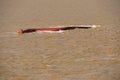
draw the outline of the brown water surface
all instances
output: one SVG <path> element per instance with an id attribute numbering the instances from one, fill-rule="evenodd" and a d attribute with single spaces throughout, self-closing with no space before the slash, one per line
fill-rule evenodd
<path id="1" fill-rule="evenodd" d="M 120 31 L 120 4 L 120 0 L 0 0 L 0 80 L 120 80 L 120 50 L 120 41 L 119 37 Z M 25 34 L 21 36 L 17 35 L 15 31 L 21 28 L 25 29 L 35 27 L 35 28 L 42 27 L 54 27 L 58 25 L 87 25 L 92 24 L 100 25 L 102 26 L 97 28 L 91 29 L 76 29 L 67 31 L 63 33 L 57 33 L 53 34 L 49 33 L 31 33 Z"/>

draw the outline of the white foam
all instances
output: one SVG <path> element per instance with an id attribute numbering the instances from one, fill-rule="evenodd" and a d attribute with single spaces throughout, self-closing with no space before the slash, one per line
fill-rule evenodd
<path id="1" fill-rule="evenodd" d="M 100 25 L 92 25 L 92 28 L 100 27 Z"/>
<path id="2" fill-rule="evenodd" d="M 61 30 L 59 31 L 37 31 L 37 33 L 61 33 L 65 32 Z"/>
<path id="3" fill-rule="evenodd" d="M 70 27 L 88 27 L 93 28 L 100 27 L 100 25 L 70 25 Z M 68 26 L 63 26 L 66 27 Z"/>

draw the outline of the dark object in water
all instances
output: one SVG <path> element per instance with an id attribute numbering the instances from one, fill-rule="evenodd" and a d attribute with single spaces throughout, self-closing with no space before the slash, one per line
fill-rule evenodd
<path id="1" fill-rule="evenodd" d="M 52 28 L 33 28 L 22 30 L 24 29 L 20 29 L 16 32 L 21 35 L 21 34 L 25 33 L 29 33 L 39 31 L 54 31 L 67 30 L 71 30 L 76 28 L 85 29 L 97 27 L 94 25 L 92 26 L 68 26 L 64 27 Z"/>

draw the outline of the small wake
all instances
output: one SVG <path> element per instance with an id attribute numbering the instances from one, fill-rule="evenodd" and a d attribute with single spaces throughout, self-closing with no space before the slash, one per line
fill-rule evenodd
<path id="1" fill-rule="evenodd" d="M 14 37 L 18 36 L 17 32 L 3 32 L 1 33 L 0 34 L 0 38 L 9 37 Z"/>
<path id="2" fill-rule="evenodd" d="M 0 38 L 3 38 L 16 37 L 20 35 L 16 32 L 4 32 L 0 33 Z M 65 32 L 61 30 L 59 31 L 37 31 L 38 34 L 47 33 L 52 33 L 50 34 L 55 33 L 61 33 Z"/>

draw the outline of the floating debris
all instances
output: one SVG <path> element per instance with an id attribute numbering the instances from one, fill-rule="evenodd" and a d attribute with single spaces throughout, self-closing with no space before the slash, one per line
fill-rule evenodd
<path id="1" fill-rule="evenodd" d="M 20 29 L 16 32 L 21 35 L 25 33 L 38 32 L 36 31 L 45 32 L 52 32 L 50 33 L 55 32 L 61 32 L 67 30 L 71 30 L 76 28 L 85 29 L 94 28 L 98 26 L 99 25 L 72 25 L 68 26 L 62 26 L 58 27 L 44 28 L 33 28 L 22 30 L 24 29 Z"/>

